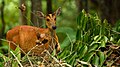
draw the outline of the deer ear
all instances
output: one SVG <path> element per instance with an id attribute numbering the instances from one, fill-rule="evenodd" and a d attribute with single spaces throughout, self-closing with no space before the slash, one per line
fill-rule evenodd
<path id="1" fill-rule="evenodd" d="M 60 15 L 61 11 L 61 7 L 59 7 L 55 12 L 57 16 Z"/>
<path id="2" fill-rule="evenodd" d="M 41 18 L 45 18 L 45 15 L 40 11 L 35 12 L 37 13 L 37 15 Z"/>

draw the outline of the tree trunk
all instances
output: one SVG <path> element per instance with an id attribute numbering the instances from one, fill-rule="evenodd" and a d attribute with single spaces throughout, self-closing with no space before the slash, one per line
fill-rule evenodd
<path id="1" fill-rule="evenodd" d="M 82 11 L 84 9 L 87 13 L 88 11 L 88 0 L 76 0 L 76 5 L 78 9 L 78 12 Z"/>
<path id="2" fill-rule="evenodd" d="M 38 27 L 42 26 L 42 21 L 38 16 L 37 18 L 36 11 L 42 11 L 42 5 L 41 0 L 31 0 L 31 12 L 32 10 L 31 15 L 31 21 L 33 24 L 33 25 Z"/>
<path id="3" fill-rule="evenodd" d="M 102 19 L 106 19 L 113 25 L 114 25 L 116 21 L 120 18 L 120 0 L 109 0 L 111 1 L 107 0 L 102 0 L 100 1 L 98 0 L 99 4 L 99 6 L 101 13 L 101 17 Z"/>
<path id="4" fill-rule="evenodd" d="M 5 4 L 4 0 L 2 0 L 1 13 L 2 26 L 2 28 L 0 30 L 0 47 L 2 43 L 1 39 L 2 39 L 4 34 L 5 26 L 4 13 L 4 8 Z"/>
<path id="5" fill-rule="evenodd" d="M 95 9 L 99 11 L 100 15 L 102 20 L 107 19 L 109 23 L 111 23 L 113 26 L 120 17 L 120 0 L 91 0 L 91 2 L 97 7 L 93 9 Z"/>
<path id="6" fill-rule="evenodd" d="M 47 14 L 53 13 L 52 12 L 52 0 L 46 0 L 47 2 Z"/>
<path id="7" fill-rule="evenodd" d="M 23 25 L 27 25 L 27 10 L 25 7 L 25 9 L 26 10 L 22 12 L 21 10 L 20 12 L 20 23 Z M 26 5 L 24 6 L 27 7 L 25 2 L 27 1 L 25 0 L 20 0 L 20 5 L 21 7 L 23 3 L 24 4 Z"/>

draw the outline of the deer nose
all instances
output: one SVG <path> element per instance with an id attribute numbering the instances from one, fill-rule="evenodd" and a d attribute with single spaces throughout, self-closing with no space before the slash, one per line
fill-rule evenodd
<path id="1" fill-rule="evenodd" d="M 57 27 L 56 26 L 52 26 L 52 27 L 54 31 Z"/>

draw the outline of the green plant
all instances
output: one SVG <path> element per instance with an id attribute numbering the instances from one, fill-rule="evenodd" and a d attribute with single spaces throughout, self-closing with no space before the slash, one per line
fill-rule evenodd
<path id="1" fill-rule="evenodd" d="M 92 15 L 91 15 L 87 13 L 83 10 L 80 14 L 77 19 L 77 30 L 76 39 L 75 43 L 71 44 L 70 44 L 61 51 L 58 56 L 60 58 L 73 66 L 87 66 L 85 65 L 91 66 L 91 65 L 100 67 L 104 65 L 103 64 L 108 56 L 107 54 L 101 51 L 101 49 L 106 47 L 106 43 L 109 41 L 110 41 L 111 33 L 110 35 L 111 31 L 110 33 L 111 26 L 107 23 L 107 20 L 105 20 L 102 22 L 97 15 L 98 14 Z"/>
<path id="2" fill-rule="evenodd" d="M 21 55 L 19 47 L 17 47 L 15 51 L 8 51 L 11 53 L 8 53 L 8 57 L 1 53 L 0 54 L 1 59 L 0 63 L 1 61 L 0 66 L 7 66 L 16 67 L 17 66 L 18 67 L 18 63 L 21 67 L 23 65 L 20 63 L 21 59 Z"/>

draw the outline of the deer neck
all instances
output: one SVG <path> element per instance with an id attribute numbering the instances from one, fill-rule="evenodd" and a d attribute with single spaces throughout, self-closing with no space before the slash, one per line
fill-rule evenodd
<path id="1" fill-rule="evenodd" d="M 56 36 L 56 34 L 55 30 L 49 29 L 51 36 L 54 37 Z"/>

